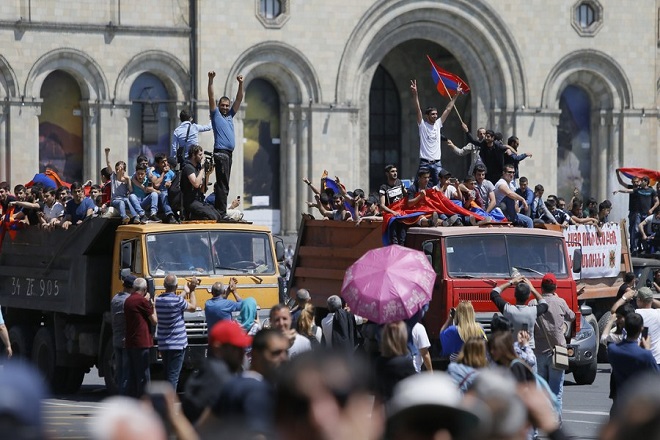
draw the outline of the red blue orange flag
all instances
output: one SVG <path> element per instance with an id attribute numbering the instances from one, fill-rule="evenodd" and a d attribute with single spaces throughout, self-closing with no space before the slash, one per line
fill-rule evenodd
<path id="1" fill-rule="evenodd" d="M 441 68 L 427 55 L 427 57 L 431 65 L 431 71 L 432 77 L 440 94 L 447 97 L 452 97 L 458 93 L 458 87 L 460 86 L 462 94 L 467 94 L 470 90 L 469 86 L 459 77 Z"/>
<path id="2" fill-rule="evenodd" d="M 642 168 L 637 168 L 630 167 L 626 168 L 619 168 L 615 171 L 622 173 L 625 177 L 631 179 L 634 177 L 642 178 L 643 177 L 648 177 L 650 181 L 649 184 L 652 186 L 660 181 L 660 172 L 653 170 Z"/>

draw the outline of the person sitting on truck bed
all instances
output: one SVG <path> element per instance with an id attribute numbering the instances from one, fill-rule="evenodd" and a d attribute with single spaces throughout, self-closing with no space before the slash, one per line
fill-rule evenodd
<path id="1" fill-rule="evenodd" d="M 430 178 L 430 172 L 428 168 L 422 167 L 417 171 L 417 179 L 409 188 L 407 193 L 406 208 L 415 207 L 426 199 L 426 192 Z M 448 217 L 444 214 L 439 214 L 433 211 L 433 213 L 420 216 L 417 222 L 417 226 L 449 226 L 449 222 Z M 458 219 L 458 215 L 453 215 L 452 219 L 455 223 Z M 447 173 L 444 169 L 443 172 Z"/>
<path id="2" fill-rule="evenodd" d="M 47 188 L 43 194 L 44 202 L 40 217 L 40 226 L 45 229 L 51 230 L 60 225 L 61 222 L 64 215 L 64 208 L 60 202 L 56 199 L 56 189 L 52 188 Z"/>
<path id="3" fill-rule="evenodd" d="M 169 165 L 166 154 L 160 153 L 155 155 L 155 167 L 152 171 L 150 179 L 158 198 L 158 208 L 164 212 L 167 222 L 171 224 L 178 223 L 175 218 L 172 208 L 170 206 L 168 196 L 168 191 L 176 174 L 169 167 Z"/>
<path id="4" fill-rule="evenodd" d="M 494 288 L 491 292 L 490 297 L 493 302 L 504 316 L 511 321 L 515 337 L 517 340 L 517 333 L 526 327 L 530 337 L 530 347 L 535 349 L 534 336 L 534 328 L 537 317 L 547 312 L 548 306 L 546 301 L 538 291 L 534 288 L 529 280 L 522 276 L 518 276 Z M 510 304 L 501 297 L 501 293 L 504 289 L 515 285 L 515 290 L 514 294 L 516 303 L 515 305 Z M 537 301 L 537 305 L 526 305 L 531 292 Z"/>
<path id="5" fill-rule="evenodd" d="M 546 203 L 549 211 L 559 225 L 563 227 L 567 227 L 570 223 L 570 217 L 563 211 L 557 207 L 557 202 L 556 198 L 548 197 Z"/>
<path id="6" fill-rule="evenodd" d="M 213 171 L 213 167 L 206 167 L 203 165 L 204 161 L 204 153 L 201 146 L 195 144 L 188 152 L 188 157 L 181 171 L 181 179 L 180 183 L 182 195 L 182 208 L 185 218 L 191 220 L 213 220 L 217 221 L 222 219 L 221 213 L 212 205 L 205 202 L 204 194 L 206 194 L 208 179 Z"/>
<path id="7" fill-rule="evenodd" d="M 380 206 L 381 212 L 387 212 L 395 216 L 399 215 L 399 213 L 390 209 L 389 206 L 407 196 L 406 188 L 398 177 L 398 171 L 395 165 L 389 163 L 385 168 L 386 182 L 379 187 Z M 399 244 L 403 245 L 405 241 L 406 231 L 405 225 L 400 222 L 394 222 L 390 230 L 390 242 L 393 244 Z"/>
<path id="8" fill-rule="evenodd" d="M 130 204 L 139 217 L 138 220 L 139 223 L 146 223 L 147 221 L 160 222 L 156 214 L 158 209 L 158 196 L 154 189 L 150 185 L 148 177 L 147 168 L 144 164 L 139 163 L 135 168 L 135 172 L 131 179 L 132 192 L 128 197 Z M 150 213 L 147 218 L 145 209 L 149 209 Z"/>
<path id="9" fill-rule="evenodd" d="M 533 197 L 531 203 L 529 203 L 531 213 L 531 217 L 535 223 L 550 224 L 559 224 L 559 222 L 548 208 L 542 198 L 544 192 L 544 188 L 541 184 L 537 184 L 534 188 Z"/>
<path id="10" fill-rule="evenodd" d="M 315 198 L 317 202 L 317 205 L 315 205 L 319 210 L 322 216 L 327 218 L 331 220 L 340 221 L 352 221 L 353 219 L 351 213 L 345 208 L 344 204 L 344 200 L 341 194 L 335 193 L 332 198 L 333 204 L 332 210 L 326 210 L 322 203 L 320 203 L 320 196 L 315 194 Z"/>
<path id="11" fill-rule="evenodd" d="M 496 182 L 494 191 L 497 205 L 498 204 L 506 216 L 514 225 L 523 226 L 529 228 L 533 228 L 533 222 L 531 218 L 518 211 L 517 202 L 522 204 L 521 212 L 525 212 L 530 209 L 525 198 L 515 193 L 515 187 L 513 184 L 513 178 L 515 171 L 513 165 L 505 165 L 501 179 Z"/>
<path id="12" fill-rule="evenodd" d="M 93 216 L 95 204 L 90 199 L 85 197 L 81 182 L 73 182 L 71 185 L 71 189 L 73 198 L 66 203 L 65 212 L 65 219 L 62 225 L 62 229 L 67 229 L 72 225 L 80 225 L 84 220 Z"/>

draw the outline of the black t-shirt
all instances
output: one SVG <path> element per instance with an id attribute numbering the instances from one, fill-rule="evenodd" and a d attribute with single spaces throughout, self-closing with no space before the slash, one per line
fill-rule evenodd
<path id="1" fill-rule="evenodd" d="M 644 215 L 648 215 L 649 211 L 653 205 L 656 195 L 656 191 L 650 187 L 642 188 L 641 187 L 633 189 L 633 194 L 637 194 L 637 212 L 641 213 Z"/>
<path id="2" fill-rule="evenodd" d="M 386 183 L 381 186 L 379 190 L 379 195 L 385 196 L 385 205 L 388 206 L 400 200 L 405 196 L 406 192 L 405 188 L 400 179 L 396 179 L 393 185 Z"/>
<path id="3" fill-rule="evenodd" d="M 180 180 L 180 184 L 184 207 L 190 206 L 194 200 L 202 201 L 204 200 L 204 196 L 199 189 L 194 188 L 189 178 L 189 175 L 193 174 L 197 175 L 202 166 L 195 167 L 190 161 L 186 161 L 181 172 Z"/>

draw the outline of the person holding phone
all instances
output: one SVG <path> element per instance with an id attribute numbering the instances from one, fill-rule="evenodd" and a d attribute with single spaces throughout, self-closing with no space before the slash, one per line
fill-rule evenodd
<path id="1" fill-rule="evenodd" d="M 612 368 L 612 373 L 615 389 L 620 390 L 631 377 L 635 377 L 646 371 L 655 372 L 660 372 L 660 368 L 652 353 L 648 348 L 650 344 L 648 336 L 641 339 L 641 346 L 639 340 L 641 334 L 646 324 L 644 319 L 640 313 L 630 313 L 626 316 L 624 326 L 627 334 L 626 339 L 617 344 L 613 343 L 608 343 L 608 356 L 610 364 Z M 616 412 L 617 408 L 617 397 L 616 394 L 612 397 L 613 403 L 610 415 Z"/>
<path id="2" fill-rule="evenodd" d="M 648 327 L 648 344 L 647 348 L 650 349 L 657 364 L 660 364 L 660 309 L 654 308 L 654 302 L 656 307 L 660 304 L 654 297 L 653 291 L 649 288 L 644 286 L 639 288 L 635 294 L 634 290 L 632 293 L 626 292 L 621 299 L 626 302 L 630 301 L 636 297 L 638 308 L 634 311 L 643 317 L 644 326 Z"/>
<path id="3" fill-rule="evenodd" d="M 486 339 L 485 333 L 482 327 L 477 323 L 474 308 L 470 301 L 461 301 L 456 308 L 450 309 L 450 313 L 440 332 L 440 339 L 442 347 L 442 357 L 448 357 L 451 361 L 455 361 L 465 342 L 471 338 L 481 338 Z"/>

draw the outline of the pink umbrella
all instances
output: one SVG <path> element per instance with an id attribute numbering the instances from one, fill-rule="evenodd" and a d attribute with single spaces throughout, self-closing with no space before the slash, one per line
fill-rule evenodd
<path id="1" fill-rule="evenodd" d="M 354 314 L 359 315 L 380 324 L 406 319 L 412 316 L 431 299 L 436 274 L 423 252 L 395 245 L 369 250 L 346 271 L 342 286 L 341 293 Z"/>

